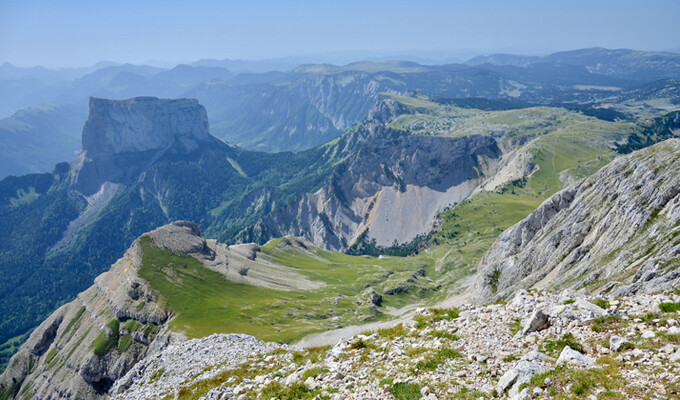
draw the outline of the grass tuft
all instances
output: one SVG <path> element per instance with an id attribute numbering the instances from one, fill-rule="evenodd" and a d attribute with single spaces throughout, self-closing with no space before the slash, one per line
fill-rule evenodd
<path id="1" fill-rule="evenodd" d="M 598 333 L 612 330 L 623 322 L 623 321 L 620 317 L 615 315 L 610 315 L 612 316 L 600 317 L 596 318 L 591 326 L 591 330 Z"/>
<path id="2" fill-rule="evenodd" d="M 94 350 L 94 354 L 98 356 L 98 357 L 102 357 L 107 354 L 110 349 L 118 344 L 119 336 L 119 332 L 120 322 L 116 319 L 112 319 L 107 325 L 111 330 L 111 335 L 107 334 L 107 332 L 103 331 L 98 336 L 93 343 Z"/>
<path id="3" fill-rule="evenodd" d="M 424 360 L 418 361 L 414 367 L 414 372 L 419 371 L 427 370 L 432 371 L 437 369 L 437 367 L 449 359 L 458 358 L 462 357 L 462 353 L 454 349 L 447 348 L 438 351 L 433 355 L 426 358 Z"/>
<path id="4" fill-rule="evenodd" d="M 515 318 L 515 319 L 510 325 L 509 323 L 509 328 L 512 335 L 514 335 L 522 329 L 522 327 L 521 322 L 522 322 L 521 318 Z"/>
<path id="5" fill-rule="evenodd" d="M 130 335 L 123 335 L 119 340 L 118 345 L 118 349 L 119 353 L 123 353 L 131 346 L 132 342 L 132 336 Z"/>
<path id="6" fill-rule="evenodd" d="M 421 394 L 420 392 L 421 388 L 419 384 L 399 382 L 392 385 L 390 392 L 396 400 L 417 400 L 421 398 Z"/>
<path id="7" fill-rule="evenodd" d="M 680 311 L 680 302 L 675 303 L 667 302 L 659 304 L 659 308 L 662 312 L 667 313 L 675 312 Z"/>
<path id="8" fill-rule="evenodd" d="M 408 332 L 407 328 L 402 324 L 398 324 L 393 327 L 378 330 L 377 332 L 382 338 L 390 340 L 400 337 L 407 336 Z"/>
<path id="9" fill-rule="evenodd" d="M 315 397 L 318 391 L 319 390 L 311 390 L 309 387 L 302 383 L 296 383 L 289 386 L 288 387 L 284 386 L 278 382 L 271 383 L 262 390 L 262 398 L 267 399 L 289 400 L 306 399 L 311 399 Z"/>
<path id="10" fill-rule="evenodd" d="M 447 339 L 452 341 L 456 341 L 460 339 L 460 337 L 459 336 L 444 330 L 434 330 L 429 333 L 430 336 L 438 338 L 442 338 Z"/>
<path id="11" fill-rule="evenodd" d="M 312 367 L 312 368 L 305 370 L 301 377 L 301 381 L 305 381 L 306 379 L 310 377 L 315 378 L 324 373 L 330 372 L 329 371 L 329 369 L 324 367 Z"/>
<path id="12" fill-rule="evenodd" d="M 604 309 L 608 309 L 609 308 L 609 304 L 608 301 L 602 298 L 598 298 L 594 300 L 593 299 L 592 303 L 597 306 Z"/>
<path id="13" fill-rule="evenodd" d="M 583 345 L 579 342 L 576 339 L 572 333 L 567 333 L 557 340 L 547 341 L 544 345 L 544 349 L 546 354 L 553 356 L 559 355 L 560 352 L 567 346 L 577 351 L 582 352 L 584 351 Z"/>

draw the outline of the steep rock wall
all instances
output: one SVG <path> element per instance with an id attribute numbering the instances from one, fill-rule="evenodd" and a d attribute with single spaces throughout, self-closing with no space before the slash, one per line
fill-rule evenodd
<path id="1" fill-rule="evenodd" d="M 656 145 L 617 159 L 593 175 L 564 189 L 547 200 L 526 218 L 500 235 L 481 260 L 472 295 L 474 301 L 484 303 L 504 298 L 516 290 L 529 288 L 574 289 L 589 292 L 611 291 L 616 294 L 651 293 L 680 288 L 680 181 L 678 175 L 680 168 L 680 139 L 670 139 Z"/>

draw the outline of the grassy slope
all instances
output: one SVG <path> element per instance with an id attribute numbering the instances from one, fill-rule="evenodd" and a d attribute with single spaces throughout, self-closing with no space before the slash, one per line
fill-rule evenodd
<path id="1" fill-rule="evenodd" d="M 235 332 L 251 334 L 266 340 L 290 341 L 312 332 L 334 328 L 341 325 L 360 323 L 366 317 L 379 319 L 385 316 L 376 315 L 365 305 L 358 306 L 353 303 L 366 283 L 377 284 L 384 281 L 388 271 L 416 271 L 420 265 L 415 259 L 385 259 L 354 257 L 311 248 L 312 255 L 290 248 L 280 250 L 274 247 L 278 240 L 264 247 L 262 257 L 271 257 L 274 261 L 293 267 L 310 278 L 327 282 L 327 287 L 314 291 L 279 291 L 260 288 L 228 281 L 219 274 L 203 267 L 200 262 L 189 256 L 179 256 L 154 246 L 147 240 L 143 240 L 143 264 L 139 274 L 162 294 L 168 306 L 176 315 L 171 324 L 172 329 L 182 331 L 189 337 L 201 337 L 217 332 Z M 386 300 L 385 305 L 398 305 L 413 301 L 412 294 L 403 294 Z"/>

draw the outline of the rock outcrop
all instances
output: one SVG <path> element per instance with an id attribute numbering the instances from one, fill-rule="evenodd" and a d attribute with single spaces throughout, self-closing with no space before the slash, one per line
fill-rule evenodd
<path id="1" fill-rule="evenodd" d="M 0 377 L 0 384 L 5 388 L 14 387 L 13 391 L 37 399 L 58 399 L 62 398 L 89 399 L 105 398 L 110 387 L 151 350 L 162 347 L 178 338 L 162 329 L 170 316 L 154 291 L 137 273 L 142 263 L 142 251 L 138 240 L 107 272 L 97 277 L 93 286 L 78 295 L 77 299 L 59 308 L 33 332 L 27 341 L 12 358 L 8 368 Z"/>
<path id="2" fill-rule="evenodd" d="M 82 139 L 83 150 L 93 157 L 105 154 L 115 154 L 153 150 L 169 147 L 178 140 L 188 148 L 195 147 L 201 142 L 209 139 L 207 114 L 205 108 L 193 99 L 160 99 L 152 97 L 139 97 L 126 100 L 114 100 L 95 98 L 90 98 L 90 110 L 89 117 L 84 127 Z"/>
<path id="3" fill-rule="evenodd" d="M 547 200 L 526 218 L 500 235 L 481 261 L 472 295 L 474 301 L 482 303 L 493 302 L 523 288 L 575 289 L 586 292 L 611 292 L 617 294 L 648 293 L 668 291 L 680 287 L 680 240 L 680 182 L 677 178 L 680 168 L 680 139 L 670 139 L 656 145 L 617 159 L 593 175 L 564 189 Z"/>

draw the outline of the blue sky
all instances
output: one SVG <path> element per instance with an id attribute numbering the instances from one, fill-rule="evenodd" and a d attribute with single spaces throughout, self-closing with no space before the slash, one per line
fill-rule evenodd
<path id="1" fill-rule="evenodd" d="M 175 62 L 211 58 L 234 58 L 261 59 L 360 50 L 390 54 L 412 54 L 466 57 L 476 53 L 508 52 L 528 54 L 544 54 L 554 51 L 596 46 L 653 50 L 680 50 L 680 0 L 653 1 L 608 0 L 564 1 L 406 1 L 392 0 L 296 1 L 181 1 L 165 0 L 70 1 L 0 0 L 0 61 L 8 61 L 20 66 L 43 65 L 52 67 L 89 65 L 101 60 L 138 63 L 154 60 Z"/>

